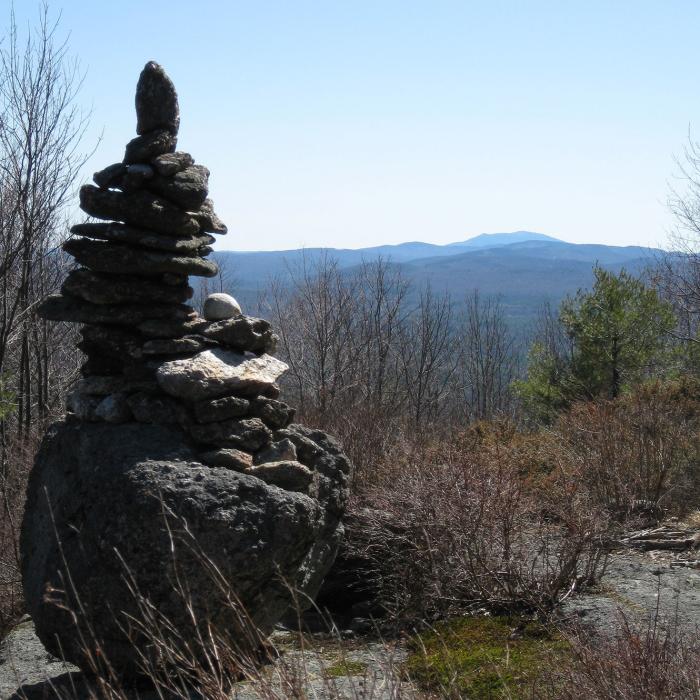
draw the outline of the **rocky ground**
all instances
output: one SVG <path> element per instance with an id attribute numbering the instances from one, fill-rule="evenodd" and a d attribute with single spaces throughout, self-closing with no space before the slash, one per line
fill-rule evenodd
<path id="1" fill-rule="evenodd" d="M 664 540 L 669 549 L 649 549 L 638 541 L 627 542 L 611 555 L 606 574 L 598 587 L 565 602 L 561 612 L 564 620 L 580 623 L 600 634 L 613 634 L 623 623 L 623 617 L 635 624 L 645 624 L 656 617 L 663 624 L 677 624 L 691 632 L 700 626 L 700 560 L 693 546 L 686 546 L 679 552 L 669 543 L 679 531 L 667 526 L 666 531 L 653 533 L 659 547 Z M 308 698 L 397 698 L 418 697 L 417 691 L 401 677 L 401 666 L 406 656 L 405 646 L 399 641 L 380 642 L 370 638 L 339 639 L 337 635 L 316 634 L 305 637 L 302 649 L 298 636 L 278 630 L 273 636 L 273 643 L 280 653 L 278 661 L 268 666 L 259 684 L 241 683 L 233 697 L 243 700 L 293 696 L 293 689 L 303 689 Z M 0 698 L 22 699 L 87 697 L 81 685 L 83 678 L 74 667 L 64 664 L 47 654 L 33 632 L 31 621 L 25 619 L 4 641 L 0 650 Z M 155 695 L 135 694 L 141 700 L 151 700 Z"/>
<path id="2" fill-rule="evenodd" d="M 682 539 L 690 539 L 700 531 L 694 529 L 667 526 L 653 530 L 653 539 L 628 539 L 623 546 L 611 555 L 606 573 L 597 587 L 564 603 L 562 611 L 564 619 L 575 620 L 601 634 L 614 634 L 626 620 L 634 624 L 645 624 L 656 621 L 665 626 L 676 626 L 690 633 L 700 627 L 700 554 L 693 544 L 686 543 L 682 549 L 676 544 Z M 647 542 L 653 542 L 653 549 L 647 548 Z"/>

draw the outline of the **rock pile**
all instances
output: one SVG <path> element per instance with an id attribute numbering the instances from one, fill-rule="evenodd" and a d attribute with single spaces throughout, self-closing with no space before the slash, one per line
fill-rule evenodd
<path id="1" fill-rule="evenodd" d="M 291 602 L 289 585 L 313 596 L 333 560 L 342 531 L 340 521 L 347 493 L 348 461 L 329 436 L 290 424 L 295 411 L 279 398 L 278 379 L 288 366 L 271 355 L 277 340 L 268 322 L 243 315 L 235 299 L 222 293 L 208 297 L 201 316 L 186 302 L 193 296 L 188 277 L 217 275 L 217 264 L 207 259 L 215 234 L 227 233 L 208 198 L 208 170 L 176 147 L 180 111 L 174 86 L 158 63 L 149 62 L 141 74 L 136 91 L 137 137 L 127 144 L 123 160 L 94 174 L 94 183 L 80 189 L 81 209 L 99 221 L 77 224 L 64 248 L 80 265 L 67 276 L 59 294 L 47 298 L 38 311 L 45 319 L 82 323 L 80 348 L 86 356 L 77 385 L 68 399 L 68 416 L 47 433 L 31 477 L 22 536 L 24 586 L 38 634 L 49 650 L 81 666 L 85 656 L 65 610 L 46 602 L 46 587 L 66 590 L 66 576 L 80 583 L 65 594 L 80 606 L 113 665 L 128 675 L 135 672 L 134 641 L 125 640 L 123 615 L 134 615 L 133 604 L 115 567 L 114 552 L 135 572 L 140 588 L 177 623 L 188 612 L 173 602 L 169 543 L 163 537 L 163 511 L 183 519 L 205 553 L 231 581 L 240 600 L 263 633 L 269 632 Z M 195 564 L 191 565 L 193 604 L 207 624 L 232 625 L 224 606 L 211 607 L 216 597 Z"/>
<path id="2" fill-rule="evenodd" d="M 47 298 L 38 311 L 46 319 L 82 323 L 80 348 L 87 358 L 81 369 L 83 377 L 69 398 L 68 409 L 78 419 L 90 422 L 180 424 L 202 448 L 200 458 L 208 464 L 251 473 L 264 480 L 291 490 L 306 491 L 312 480 L 312 472 L 297 460 L 295 444 L 282 432 L 292 420 L 295 411 L 278 399 L 277 380 L 288 367 L 267 353 L 274 351 L 276 339 L 267 321 L 242 315 L 239 304 L 227 294 L 213 294 L 204 303 L 204 319 L 185 302 L 194 294 L 187 277 L 217 275 L 217 264 L 206 259 L 215 240 L 211 233 L 226 234 L 226 227 L 218 218 L 208 197 L 208 168 L 196 164 L 189 153 L 175 151 L 179 120 L 178 102 L 173 84 L 159 65 L 150 61 L 143 70 L 136 89 L 137 135 L 126 147 L 124 159 L 94 174 L 95 185 L 84 185 L 80 191 L 81 208 L 92 217 L 107 221 L 77 224 L 70 229 L 74 236 L 62 246 L 81 265 L 67 276 L 60 294 Z"/>

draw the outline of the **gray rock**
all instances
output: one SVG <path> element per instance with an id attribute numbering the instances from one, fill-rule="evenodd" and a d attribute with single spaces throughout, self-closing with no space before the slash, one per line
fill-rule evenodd
<path id="1" fill-rule="evenodd" d="M 197 421 L 201 423 L 207 423 L 220 421 L 244 416 L 248 413 L 250 406 L 250 402 L 242 397 L 230 396 L 207 401 L 201 401 L 194 404 L 194 411 Z"/>
<path id="2" fill-rule="evenodd" d="M 230 319 L 237 317 L 241 315 L 241 308 L 235 298 L 230 295 L 223 293 L 212 293 L 205 299 L 203 307 L 203 316 L 210 321 L 216 321 Z"/>
<path id="3" fill-rule="evenodd" d="M 256 357 L 217 348 L 199 353 L 191 358 L 172 360 L 161 364 L 156 374 L 158 383 L 165 392 L 175 397 L 193 401 L 197 401 L 234 394 L 249 396 L 264 394 L 266 389 L 272 388 L 276 381 L 288 368 L 285 363 L 269 355 Z"/>
<path id="4" fill-rule="evenodd" d="M 199 454 L 201 461 L 210 466 L 221 467 L 243 472 L 253 465 L 252 457 L 249 453 L 233 448 L 219 448 L 221 449 L 212 450 Z"/>
<path id="5" fill-rule="evenodd" d="M 159 175 L 148 181 L 147 188 L 178 206 L 188 210 L 197 210 L 207 198 L 209 171 L 206 167 L 199 165 L 192 165 L 172 176 L 165 177 Z"/>
<path id="6" fill-rule="evenodd" d="M 171 338 L 155 339 L 146 341 L 142 348 L 143 355 L 188 355 L 193 354 L 212 346 L 214 342 L 202 336 L 194 335 L 190 335 L 177 338 Z"/>
<path id="7" fill-rule="evenodd" d="M 123 376 L 109 376 L 92 376 L 79 380 L 75 386 L 75 390 L 79 393 L 85 395 L 93 395 L 104 396 L 122 391 L 126 388 L 126 381 Z"/>
<path id="8" fill-rule="evenodd" d="M 78 380 L 75 385 L 75 391 L 83 395 L 105 396 L 111 394 L 119 392 L 131 392 L 157 390 L 157 386 L 148 376 L 131 376 L 126 373 L 122 375 L 91 376 Z"/>
<path id="9" fill-rule="evenodd" d="M 124 244 L 86 239 L 70 239 L 63 244 L 63 249 L 74 257 L 81 264 L 97 272 L 118 274 L 157 275 L 168 273 L 208 277 L 214 277 L 218 272 L 218 266 L 213 262 L 197 257 L 185 256 L 166 252 L 141 249 Z"/>
<path id="10" fill-rule="evenodd" d="M 177 95 L 174 85 L 161 66 L 153 61 L 149 61 L 141 72 L 136 89 L 135 103 L 137 118 L 137 134 L 141 135 L 156 129 L 166 129 L 174 134 L 178 132 L 180 120 Z"/>
<path id="11" fill-rule="evenodd" d="M 90 324 L 99 324 L 134 325 L 139 324 L 148 319 L 169 318 L 175 320 L 188 320 L 192 312 L 192 308 L 182 305 L 153 304 L 149 306 L 132 304 L 114 305 L 108 305 L 93 304 L 77 298 L 60 295 L 50 295 L 37 307 L 37 313 L 46 320 L 61 321 L 69 321 Z"/>
<path id="12" fill-rule="evenodd" d="M 347 486 L 351 477 L 352 469 L 350 462 L 343 452 L 339 442 L 332 437 L 319 430 L 314 430 L 298 424 L 292 424 L 285 429 L 277 431 L 274 435 L 275 440 L 289 438 L 295 445 L 299 461 L 316 473 L 312 490 L 314 497 L 319 498 L 337 513 L 343 512 L 346 504 L 347 494 Z"/>
<path id="13" fill-rule="evenodd" d="M 151 338 L 171 339 L 180 336 L 200 334 L 208 325 L 205 320 L 196 315 L 184 320 L 162 319 L 150 319 L 138 324 L 138 328 L 144 336 Z"/>
<path id="14" fill-rule="evenodd" d="M 74 390 L 67 395 L 66 406 L 67 410 L 81 420 L 89 422 L 100 420 L 100 417 L 96 415 L 96 410 L 103 398 L 102 396 L 84 394 Z"/>
<path id="15" fill-rule="evenodd" d="M 313 473 L 306 467 L 302 464 L 296 461 L 277 461 L 258 465 L 251 468 L 246 472 L 262 480 L 266 483 L 276 486 L 289 491 L 306 492 L 313 481 Z"/>
<path id="16" fill-rule="evenodd" d="M 218 321 L 211 323 L 204 333 L 208 337 L 213 339 L 233 349 L 261 353 L 274 351 L 276 346 L 277 338 L 272 331 L 270 324 L 266 320 L 245 316 Z"/>
<path id="17" fill-rule="evenodd" d="M 215 213 L 213 207 L 213 201 L 207 198 L 197 211 L 189 213 L 198 223 L 202 232 L 206 232 L 218 234 L 227 234 L 227 227 Z"/>
<path id="18" fill-rule="evenodd" d="M 182 404 L 167 396 L 155 395 L 145 392 L 138 392 L 128 397 L 127 402 L 135 420 L 145 423 L 156 424 L 183 424 L 188 418 L 186 409 Z"/>
<path id="19" fill-rule="evenodd" d="M 125 393 L 120 392 L 108 395 L 101 400 L 94 410 L 95 417 L 109 423 L 118 424 L 128 422 L 132 417 L 132 412 L 127 402 Z"/>
<path id="20" fill-rule="evenodd" d="M 77 697 L 81 700 L 88 700 L 88 695 L 75 696 L 75 691 L 69 694 L 68 688 L 59 682 L 59 678 L 70 676 L 76 682 L 78 668 L 48 654 L 37 637 L 31 620 L 27 619 L 15 627 L 0 644 L 0 698 L 12 700 L 59 700 L 60 698 Z M 65 695 L 49 692 L 58 686 L 66 691 Z M 44 685 L 44 693 L 33 692 L 36 687 Z M 75 690 L 82 685 L 78 680 Z"/>
<path id="21" fill-rule="evenodd" d="M 236 420 L 229 420 L 212 423 L 188 425 L 188 429 L 193 439 L 200 443 L 214 445 L 218 447 L 231 447 L 252 452 L 257 451 L 270 442 L 272 435 L 271 431 L 257 418 Z"/>
<path id="22" fill-rule="evenodd" d="M 154 177 L 155 172 L 151 165 L 141 163 L 137 163 L 129 165 L 122 163 L 118 163 L 109 166 L 101 171 L 94 173 L 93 180 L 100 188 L 118 188 L 124 191 L 131 191 L 141 188 L 146 181 Z"/>
<path id="23" fill-rule="evenodd" d="M 132 139 L 126 146 L 123 162 L 127 164 L 134 164 L 141 163 L 146 164 L 156 157 L 163 154 L 175 151 L 177 140 L 176 136 L 169 131 L 160 129 L 152 131 Z"/>
<path id="24" fill-rule="evenodd" d="M 185 152 L 176 152 L 161 155 L 153 159 L 152 164 L 156 172 L 160 175 L 168 177 L 173 175 L 189 167 L 194 164 L 194 160 L 190 154 Z"/>
<path id="25" fill-rule="evenodd" d="M 154 177 L 155 172 L 151 166 L 146 164 L 133 164 L 127 166 L 127 171 L 121 180 L 120 187 L 126 191 L 136 190 L 140 188 Z"/>
<path id="26" fill-rule="evenodd" d="M 169 202 L 146 191 L 127 193 L 111 190 L 103 190 L 91 185 L 85 185 L 80 188 L 80 206 L 86 213 L 100 219 L 120 221 L 137 227 L 141 227 L 173 237 L 181 236 L 186 237 L 199 234 L 200 226 L 196 219 Z"/>
<path id="27" fill-rule="evenodd" d="M 93 181 L 101 188 L 105 188 L 111 186 L 113 183 L 118 181 L 126 174 L 128 166 L 123 163 L 115 163 L 93 174 Z"/>
<path id="28" fill-rule="evenodd" d="M 297 454 L 295 445 L 288 437 L 284 439 L 270 444 L 258 452 L 254 456 L 254 463 L 257 465 L 273 462 L 288 461 L 297 461 Z"/>
<path id="29" fill-rule="evenodd" d="M 82 349 L 95 350 L 101 354 L 120 359 L 127 357 L 140 358 L 142 338 L 137 334 L 121 328 L 99 325 L 86 325 L 81 328 L 81 335 L 84 341 L 77 346 Z"/>
<path id="30" fill-rule="evenodd" d="M 115 223 L 89 223 L 74 225 L 71 229 L 72 234 L 97 239 L 131 244 L 141 247 L 178 253 L 189 254 L 195 253 L 202 256 L 202 249 L 209 246 L 215 240 L 211 235 L 202 234 L 185 237 L 172 237 L 142 229 Z"/>
<path id="31" fill-rule="evenodd" d="M 129 615 L 140 619 L 138 608 L 124 581 L 122 560 L 132 574 L 135 587 L 148 595 L 149 602 L 194 645 L 197 635 L 183 599 L 174 593 L 174 570 L 187 584 L 191 605 L 205 638 L 207 626 L 243 645 L 248 637 L 240 633 L 241 624 L 202 561 L 202 555 L 215 565 L 262 634 L 267 635 L 293 601 L 291 590 L 301 590 L 300 598 L 313 597 L 334 558 L 342 531 L 337 514 L 316 498 L 269 486 L 258 478 L 227 469 L 203 466 L 183 441 L 179 429 L 132 423 L 119 426 L 58 423 L 48 430 L 31 473 L 21 539 L 23 583 L 26 603 L 45 649 L 85 668 L 82 634 L 90 641 L 94 629 L 103 655 L 122 676 L 137 675 L 137 650 L 148 653 L 149 645 L 137 636 L 131 643 L 123 631 Z M 63 606 L 55 604 L 45 593 L 47 589 L 66 590 Z M 77 610 L 77 598 L 86 617 L 78 617 L 78 630 L 67 608 Z M 335 490 L 345 492 L 341 472 Z M 67 570 L 74 587 L 65 586 Z M 192 545 L 183 523 L 198 545 Z"/>
<path id="32" fill-rule="evenodd" d="M 250 415 L 261 418 L 265 424 L 274 429 L 280 429 L 285 428 L 291 423 L 294 418 L 295 410 L 285 403 L 271 398 L 260 396 L 251 400 L 250 405 Z"/>
<path id="33" fill-rule="evenodd" d="M 148 303 L 156 302 L 170 304 L 180 304 L 191 298 L 194 290 L 188 286 L 180 286 L 164 285 L 156 280 L 126 275 L 114 275 L 97 273 L 87 269 L 77 269 L 69 273 L 61 288 L 62 293 L 76 297 L 95 304 Z"/>
<path id="34" fill-rule="evenodd" d="M 92 376 L 117 375 L 122 373 L 124 366 L 124 361 L 119 358 L 104 356 L 100 354 L 98 349 L 81 342 L 78 346 L 87 356 L 85 361 L 80 368 L 81 376 L 86 377 Z"/>

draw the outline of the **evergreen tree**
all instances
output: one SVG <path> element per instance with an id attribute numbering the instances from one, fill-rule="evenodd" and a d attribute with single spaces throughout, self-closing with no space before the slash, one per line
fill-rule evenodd
<path id="1" fill-rule="evenodd" d="M 616 274 L 595 266 L 594 271 L 594 284 L 591 291 L 579 290 L 577 294 L 564 300 L 559 311 L 559 323 L 567 346 L 564 350 L 537 341 L 530 350 L 527 379 L 517 384 L 520 396 L 539 418 L 547 418 L 577 399 L 616 398 L 627 387 L 640 382 L 655 369 L 662 368 L 667 347 L 667 337 L 676 324 L 671 305 L 660 299 L 656 291 L 645 286 L 642 281 L 623 270 Z"/>

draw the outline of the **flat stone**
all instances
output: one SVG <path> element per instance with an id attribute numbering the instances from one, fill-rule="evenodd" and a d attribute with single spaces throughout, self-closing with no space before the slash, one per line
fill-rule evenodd
<path id="1" fill-rule="evenodd" d="M 137 358 L 141 357 L 142 339 L 139 335 L 117 327 L 101 325 L 86 325 L 81 328 L 82 343 L 78 347 L 94 348 L 102 354 L 111 357 L 122 359 L 128 357 Z"/>
<path id="2" fill-rule="evenodd" d="M 148 163 L 154 158 L 163 154 L 175 151 L 177 140 L 176 136 L 167 130 L 154 130 L 133 139 L 127 144 L 123 160 L 125 164 Z"/>
<path id="3" fill-rule="evenodd" d="M 124 244 L 80 238 L 81 239 L 70 239 L 63 244 L 63 249 L 74 257 L 81 264 L 95 271 L 117 274 L 130 274 L 150 276 L 171 273 L 196 276 L 211 277 L 218 273 L 218 266 L 214 262 L 197 257 L 184 256 L 173 253 L 140 249 Z"/>
<path id="4" fill-rule="evenodd" d="M 204 424 L 190 424 L 188 429 L 193 439 L 201 443 L 214 445 L 218 447 L 232 447 L 253 452 L 257 451 L 270 442 L 272 435 L 271 431 L 257 418 L 230 420 Z"/>
<path id="5" fill-rule="evenodd" d="M 188 286 L 178 287 L 161 284 L 154 280 L 126 275 L 113 275 L 96 273 L 84 268 L 71 271 L 62 285 L 61 291 L 65 294 L 74 296 L 95 304 L 144 303 L 156 302 L 160 303 L 177 304 L 183 303 L 192 297 L 193 289 Z"/>
<path id="6" fill-rule="evenodd" d="M 198 316 L 195 316 L 184 320 L 172 319 L 149 319 L 138 324 L 139 331 L 145 336 L 149 338 L 157 338 L 170 339 L 188 335 L 193 335 L 201 333 L 208 325 L 206 321 Z"/>
<path id="7" fill-rule="evenodd" d="M 149 340 L 145 342 L 142 348 L 143 355 L 170 355 L 193 354 L 212 346 L 214 342 L 201 336 L 192 335 L 176 338 L 166 338 Z"/>
<path id="8" fill-rule="evenodd" d="M 233 296 L 223 293 L 212 293 L 205 299 L 203 307 L 203 315 L 207 320 L 214 321 L 225 320 L 237 317 L 241 315 L 241 307 Z"/>
<path id="9" fill-rule="evenodd" d="M 273 351 L 276 346 L 277 338 L 272 331 L 270 324 L 266 320 L 245 316 L 218 321 L 210 324 L 204 332 L 205 336 L 211 338 L 228 347 L 238 350 L 260 353 Z"/>
<path id="10" fill-rule="evenodd" d="M 125 191 L 132 191 L 140 188 L 154 177 L 155 172 L 151 166 L 146 164 L 139 163 L 135 164 L 127 165 L 127 172 L 119 179 L 118 187 Z"/>
<path id="11" fill-rule="evenodd" d="M 102 354 L 97 347 L 88 345 L 80 342 L 77 346 L 87 357 L 80 368 L 81 376 L 86 377 L 98 375 L 118 375 L 122 374 L 124 364 L 121 358 L 112 357 Z"/>
<path id="12" fill-rule="evenodd" d="M 213 201 L 207 198 L 197 211 L 189 213 L 198 223 L 202 232 L 221 234 L 226 234 L 228 229 L 221 219 L 216 214 L 213 208 Z"/>
<path id="13" fill-rule="evenodd" d="M 215 422 L 244 416 L 248 413 L 250 406 L 250 402 L 242 397 L 232 396 L 227 396 L 222 398 L 206 401 L 201 401 L 194 404 L 194 410 L 195 416 L 198 422 L 203 423 Z"/>
<path id="14" fill-rule="evenodd" d="M 177 93 L 171 80 L 160 65 L 153 61 L 149 61 L 142 70 L 137 84 L 135 100 L 137 119 L 136 133 L 140 135 L 156 129 L 167 129 L 174 134 L 178 132 L 180 120 Z"/>
<path id="15" fill-rule="evenodd" d="M 274 429 L 280 429 L 285 428 L 294 420 L 295 410 L 285 403 L 268 397 L 259 396 L 251 400 L 249 409 L 250 415 L 261 418 L 265 424 Z"/>
<path id="16" fill-rule="evenodd" d="M 244 451 L 233 448 L 219 448 L 221 449 L 211 450 L 198 455 L 202 462 L 210 466 L 227 468 L 236 471 L 243 472 L 252 466 L 252 456 Z"/>
<path id="17" fill-rule="evenodd" d="M 101 188 L 105 188 L 120 180 L 127 173 L 127 165 L 123 163 L 115 163 L 93 174 L 93 181 Z"/>
<path id="18" fill-rule="evenodd" d="M 114 305 L 94 304 L 77 298 L 60 295 L 51 295 L 40 303 L 37 309 L 39 316 L 47 320 L 56 321 L 64 321 L 90 324 L 123 325 L 137 325 L 149 319 L 170 318 L 174 320 L 186 320 L 192 313 L 191 307 L 180 305 L 152 304 L 148 306 L 132 304 Z"/>
<path id="19" fill-rule="evenodd" d="M 191 358 L 173 360 L 162 363 L 156 373 L 157 381 L 164 391 L 176 397 L 192 401 L 215 398 L 233 394 L 248 396 L 265 393 L 288 368 L 285 363 L 269 355 L 254 357 L 217 348 L 199 353 Z"/>
<path id="20" fill-rule="evenodd" d="M 154 177 L 155 172 L 151 165 L 139 163 L 129 165 L 122 163 L 118 163 L 109 166 L 93 175 L 93 181 L 101 188 L 117 188 L 126 192 L 133 191 L 142 187 L 146 182 Z"/>
<path id="21" fill-rule="evenodd" d="M 254 455 L 254 462 L 256 465 L 283 461 L 297 461 L 297 454 L 295 444 L 288 438 L 285 439 L 271 443 Z"/>
<path id="22" fill-rule="evenodd" d="M 131 410 L 127 402 L 125 393 L 120 392 L 108 395 L 103 398 L 94 410 L 95 417 L 100 419 L 108 423 L 117 424 L 124 423 L 131 420 L 132 416 Z"/>
<path id="23" fill-rule="evenodd" d="M 200 232 L 200 226 L 195 217 L 181 210 L 171 203 L 149 192 L 141 191 L 126 193 L 113 190 L 101 189 L 92 185 L 85 185 L 80 188 L 80 206 L 86 213 L 99 219 L 113 220 L 143 228 L 174 237 L 195 235 Z"/>
<path id="24" fill-rule="evenodd" d="M 303 492 L 307 491 L 313 480 L 313 473 L 305 466 L 299 462 L 295 461 L 278 461 L 254 466 L 246 471 L 246 473 L 256 477 L 271 485 L 277 486 L 288 491 Z"/>
<path id="25" fill-rule="evenodd" d="M 126 382 L 123 376 L 105 375 L 107 376 L 93 376 L 81 379 L 75 384 L 75 391 L 83 395 L 100 395 L 104 396 L 125 390 Z"/>
<path id="26" fill-rule="evenodd" d="M 191 253 L 202 255 L 202 249 L 210 245 L 215 241 L 214 237 L 204 234 L 194 235 L 186 237 L 173 237 L 147 230 L 116 223 L 87 223 L 72 226 L 70 230 L 74 235 L 96 239 L 130 244 L 146 248 L 186 254 Z"/>
<path id="27" fill-rule="evenodd" d="M 138 392 L 128 397 L 127 402 L 135 419 L 140 422 L 152 424 L 181 424 L 187 420 L 187 412 L 184 406 L 168 396 L 155 395 L 145 392 Z"/>
<path id="28" fill-rule="evenodd" d="M 157 173 L 166 177 L 171 176 L 189 167 L 194 164 L 194 160 L 189 153 L 178 151 L 178 152 L 163 154 L 153 159 L 152 165 Z"/>
<path id="29" fill-rule="evenodd" d="M 178 206 L 188 210 L 197 210 L 206 200 L 208 192 L 208 180 L 210 173 L 206 167 L 199 165 L 192 165 L 172 176 L 155 176 L 146 183 L 147 188 Z"/>

